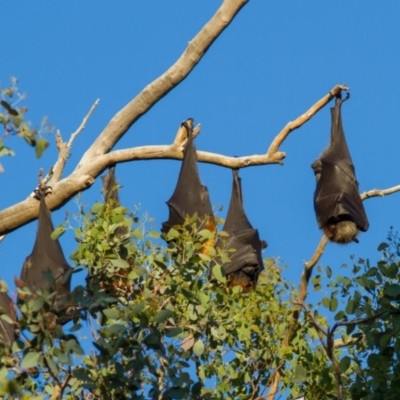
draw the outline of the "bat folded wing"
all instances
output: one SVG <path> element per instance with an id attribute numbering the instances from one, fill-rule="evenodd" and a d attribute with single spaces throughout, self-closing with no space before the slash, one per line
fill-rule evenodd
<path id="1" fill-rule="evenodd" d="M 258 231 L 253 229 L 248 230 L 237 233 L 231 233 L 231 239 L 228 239 L 226 246 L 227 250 L 232 249 L 236 251 L 228 254 L 231 261 L 223 265 L 223 269 L 227 275 L 240 270 L 250 277 L 253 281 L 257 281 L 258 276 L 263 268 L 263 263 L 261 257 L 261 245 L 258 233 Z"/>
<path id="2" fill-rule="evenodd" d="M 352 220 L 360 230 L 366 231 L 369 226 L 364 207 L 359 194 L 357 182 L 352 168 L 347 163 L 341 164 L 335 163 L 323 162 L 320 178 L 318 182 L 314 197 L 314 205 L 318 222 L 320 228 L 330 221 Z"/>

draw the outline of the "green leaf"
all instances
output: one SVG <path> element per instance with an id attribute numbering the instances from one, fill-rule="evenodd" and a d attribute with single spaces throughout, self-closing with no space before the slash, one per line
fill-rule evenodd
<path id="1" fill-rule="evenodd" d="M 129 273 L 128 278 L 128 279 L 133 280 L 137 279 L 142 276 L 146 273 L 147 273 L 147 270 L 145 268 L 141 267 L 136 267 Z"/>
<path id="2" fill-rule="evenodd" d="M 45 138 L 41 137 L 36 141 L 35 151 L 36 157 L 39 158 L 41 157 L 44 151 L 48 148 L 49 144 L 47 140 Z"/>
<path id="3" fill-rule="evenodd" d="M 296 383 L 301 383 L 305 381 L 307 377 L 307 372 L 303 366 L 299 364 L 298 364 L 295 369 L 295 376 L 293 380 Z"/>
<path id="4" fill-rule="evenodd" d="M 52 232 L 50 236 L 52 240 L 56 240 L 61 236 L 63 235 L 66 230 L 63 224 L 61 224 Z"/>
<path id="5" fill-rule="evenodd" d="M 21 365 L 23 369 L 29 369 L 38 366 L 41 355 L 39 352 L 35 351 L 31 351 L 25 355 L 22 361 Z"/>
<path id="6" fill-rule="evenodd" d="M 222 283 L 226 283 L 226 279 L 225 274 L 223 271 L 222 267 L 219 265 L 215 265 L 212 269 L 213 276 L 217 279 L 217 281 L 221 282 Z"/>
<path id="7" fill-rule="evenodd" d="M 0 104 L 9 112 L 13 110 L 12 109 L 11 107 L 6 101 L 2 100 L 1 100 Z"/>
<path id="8" fill-rule="evenodd" d="M 46 362 L 49 368 L 55 377 L 56 376 L 57 376 L 59 372 L 58 366 L 57 365 L 54 361 L 50 356 L 47 355 L 45 356 Z"/>
<path id="9" fill-rule="evenodd" d="M 137 304 L 130 309 L 130 310 L 132 313 L 133 314 L 137 314 L 141 312 L 144 308 L 145 304 L 144 303 L 140 303 L 138 304 Z"/>
<path id="10" fill-rule="evenodd" d="M 192 385 L 191 391 L 192 395 L 198 395 L 202 392 L 201 391 L 203 385 L 202 382 L 199 381 Z"/>
<path id="11" fill-rule="evenodd" d="M 108 319 L 112 319 L 116 320 L 119 319 L 120 315 L 120 313 L 118 309 L 114 308 L 103 309 L 103 313 Z"/>
<path id="12" fill-rule="evenodd" d="M 325 308 L 329 308 L 330 306 L 331 300 L 329 298 L 325 297 L 323 297 L 322 302 L 322 303 Z"/>
<path id="13" fill-rule="evenodd" d="M 5 156 L 15 156 L 15 152 L 9 148 L 4 146 L 0 145 L 0 157 Z"/>
<path id="14" fill-rule="evenodd" d="M 169 337 L 169 338 L 177 336 L 182 333 L 182 329 L 180 328 L 170 328 L 165 330 L 165 336 Z"/>
<path id="15" fill-rule="evenodd" d="M 332 296 L 329 309 L 331 312 L 335 312 L 338 306 L 338 301 L 336 297 L 334 296 Z"/>
<path id="16" fill-rule="evenodd" d="M 91 211 L 93 214 L 97 214 L 101 212 L 103 210 L 104 206 L 104 204 L 102 203 L 95 203 L 92 208 Z"/>
<path id="17" fill-rule="evenodd" d="M 390 246 L 386 243 L 384 242 L 379 245 L 377 250 L 380 251 L 384 250 Z"/>
<path id="18" fill-rule="evenodd" d="M 326 268 L 326 273 L 328 278 L 331 278 L 332 276 L 332 271 L 330 267 L 328 265 Z"/>
<path id="19" fill-rule="evenodd" d="M 400 294 L 400 286 L 397 284 L 389 284 L 385 287 L 384 292 L 387 296 L 394 297 L 398 297 Z"/>
<path id="20" fill-rule="evenodd" d="M 124 269 L 129 268 L 129 263 L 126 261 L 122 259 L 114 259 L 110 260 L 112 265 L 117 268 L 119 268 Z"/>
<path id="21" fill-rule="evenodd" d="M 12 324 L 15 322 L 6 314 L 1 314 L 0 316 L 1 320 L 2 320 L 8 323 Z"/>
<path id="22" fill-rule="evenodd" d="M 200 356 L 204 353 L 205 347 L 205 346 L 202 340 L 200 339 L 197 341 L 196 341 L 193 347 L 193 351 L 196 356 Z"/>
<path id="23" fill-rule="evenodd" d="M 179 238 L 180 235 L 178 231 L 173 228 L 172 228 L 168 231 L 167 236 L 167 241 L 168 241 Z"/>
<path id="24" fill-rule="evenodd" d="M 158 312 L 154 317 L 154 321 L 158 323 L 161 323 L 165 321 L 173 315 L 173 312 L 170 310 L 166 310 L 166 309 Z"/>
<path id="25" fill-rule="evenodd" d="M 335 316 L 335 318 L 334 316 L 335 321 L 339 321 L 344 319 L 346 315 L 344 312 L 345 311 L 339 311 Z"/>
<path id="26" fill-rule="evenodd" d="M 345 356 L 340 360 L 339 365 L 340 371 L 343 373 L 347 371 L 350 366 L 351 362 L 351 359 L 347 356 Z"/>

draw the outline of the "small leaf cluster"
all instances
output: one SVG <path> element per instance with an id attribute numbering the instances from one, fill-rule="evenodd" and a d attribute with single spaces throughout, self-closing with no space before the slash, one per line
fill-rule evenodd
<path id="1" fill-rule="evenodd" d="M 0 123 L 3 127 L 3 134 L 0 140 L 0 156 L 14 156 L 15 152 L 10 148 L 4 145 L 4 139 L 11 135 L 16 135 L 24 139 L 30 146 L 34 147 L 36 157 L 40 158 L 49 145 L 48 141 L 41 135 L 44 133 L 50 133 L 55 129 L 48 123 L 46 118 L 42 119 L 40 129 L 31 128 L 31 123 L 24 118 L 28 110 L 26 106 L 18 105 L 25 99 L 26 95 L 19 92 L 17 85 L 17 78 L 11 77 L 10 85 L 4 88 L 0 88 Z"/>

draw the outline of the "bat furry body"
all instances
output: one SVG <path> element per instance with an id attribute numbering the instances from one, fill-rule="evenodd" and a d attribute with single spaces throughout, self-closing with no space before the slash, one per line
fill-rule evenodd
<path id="1" fill-rule="evenodd" d="M 233 170 L 233 183 L 231 200 L 223 230 L 229 234 L 229 237 L 221 243 L 221 239 L 217 244 L 224 245 L 226 252 L 233 248 L 236 252 L 228 253 L 231 261 L 223 265 L 223 269 L 228 277 L 230 286 L 242 286 L 244 292 L 250 291 L 256 286 L 259 275 L 263 269 L 263 262 L 261 252 L 263 246 L 257 230 L 253 228 L 244 211 L 241 186 L 241 180 L 238 175 L 238 170 Z"/>
<path id="2" fill-rule="evenodd" d="M 358 184 L 355 174 L 355 169 L 348 148 L 343 130 L 341 114 L 341 105 L 347 98 L 344 100 L 337 96 L 335 105 L 331 110 L 332 125 L 331 130 L 331 142 L 329 146 L 312 165 L 317 181 L 316 189 L 314 195 L 314 207 L 319 227 L 323 229 L 328 238 L 332 241 L 339 243 L 348 243 L 352 241 L 358 241 L 357 238 L 359 231 L 367 231 L 369 225 L 362 201 L 359 194 Z"/>
<path id="3" fill-rule="evenodd" d="M 162 223 L 162 232 L 166 233 L 174 226 L 183 224 L 187 216 L 193 216 L 196 212 L 199 221 L 205 221 L 204 227 L 212 232 L 215 231 L 216 225 L 210 200 L 207 188 L 201 183 L 198 171 L 197 164 L 196 152 L 193 141 L 193 135 L 192 120 L 188 120 L 182 124 L 186 129 L 188 137 L 186 145 L 184 150 L 184 154 L 180 172 L 175 190 L 171 197 L 167 202 L 169 210 L 169 218 L 166 222 Z M 212 245 L 210 242 L 208 245 Z"/>
<path id="4" fill-rule="evenodd" d="M 71 269 L 66 260 L 58 240 L 52 240 L 50 236 L 54 229 L 50 212 L 47 207 L 45 201 L 45 195 L 44 191 L 39 189 L 37 193 L 40 203 L 38 222 L 38 231 L 32 253 L 27 257 L 23 265 L 20 277 L 22 281 L 32 292 L 50 288 L 56 292 L 56 296 L 55 300 L 57 304 L 60 298 L 70 293 L 70 275 L 66 280 L 64 275 L 70 271 Z M 45 272 L 50 273 L 55 284 L 53 284 L 46 279 Z"/>

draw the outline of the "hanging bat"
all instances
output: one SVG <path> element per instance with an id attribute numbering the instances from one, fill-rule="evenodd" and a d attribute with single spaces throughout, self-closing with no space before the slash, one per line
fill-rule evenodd
<path id="1" fill-rule="evenodd" d="M 110 273 L 105 270 L 101 270 L 98 278 L 100 283 L 100 287 L 106 291 L 110 296 L 117 297 L 127 293 L 132 293 L 133 289 L 132 281 L 127 277 L 134 267 L 134 260 L 133 258 L 129 260 L 130 268 L 117 268 Z M 115 176 L 115 165 L 110 166 L 107 174 L 101 177 L 103 184 L 104 202 L 107 204 L 113 209 L 120 207 L 119 194 L 118 196 L 119 186 Z M 120 243 L 127 239 L 126 235 L 121 241 L 121 236 L 129 234 L 129 228 L 126 226 L 120 226 L 115 229 L 115 233 L 120 237 Z"/>
<path id="2" fill-rule="evenodd" d="M 118 191 L 119 187 L 115 177 L 115 165 L 112 165 L 109 169 L 107 174 L 101 177 L 103 184 L 104 202 L 111 204 L 115 207 L 117 207 L 120 205 Z"/>
<path id="3" fill-rule="evenodd" d="M 46 190 L 39 187 L 36 191 L 36 197 L 40 200 L 38 223 L 38 230 L 32 253 L 27 257 L 23 265 L 20 278 L 23 284 L 29 288 L 32 292 L 50 288 L 56 292 L 55 303 L 59 305 L 61 298 L 70 293 L 70 273 L 72 269 L 68 264 L 65 258 L 61 247 L 58 240 L 52 240 L 50 236 L 54 229 L 49 209 L 47 208 L 45 200 Z M 50 273 L 54 283 L 53 285 L 46 277 L 46 273 Z M 68 274 L 68 277 L 63 275 Z"/>
<path id="4" fill-rule="evenodd" d="M 369 223 L 359 193 L 358 184 L 355 174 L 355 170 L 346 141 L 342 125 L 341 112 L 341 104 L 349 98 L 349 94 L 344 100 L 338 95 L 334 108 L 331 108 L 332 125 L 331 130 L 331 144 L 312 165 L 316 178 L 317 183 L 314 195 L 314 207 L 319 227 L 323 229 L 326 236 L 333 242 L 344 244 L 353 241 L 358 242 L 357 236 L 360 231 L 368 231 Z"/>
<path id="5" fill-rule="evenodd" d="M 187 216 L 192 216 L 196 213 L 201 224 L 205 220 L 204 228 L 213 232 L 217 229 L 207 188 L 201 184 L 197 166 L 196 152 L 193 141 L 193 120 L 189 119 L 181 124 L 186 130 L 188 139 L 185 147 L 182 165 L 175 190 L 172 196 L 167 202 L 169 210 L 169 220 L 163 223 L 161 232 L 166 233 L 174 226 L 183 224 Z M 214 245 L 212 240 L 206 246 Z"/>
<path id="6" fill-rule="evenodd" d="M 6 321 L 0 318 L 0 345 L 2 344 L 7 347 L 11 347 L 15 339 L 14 326 L 13 324 Z M 15 308 L 14 310 L 13 302 L 6 292 L 0 292 L 0 307 L 5 315 L 9 316 L 14 322 L 16 319 Z"/>
<path id="7" fill-rule="evenodd" d="M 235 252 L 229 253 L 230 261 L 222 266 L 228 278 L 230 286 L 241 286 L 245 293 L 255 288 L 259 275 L 264 268 L 261 252 L 263 247 L 266 247 L 266 243 L 260 241 L 259 235 L 257 230 L 253 228 L 244 211 L 241 186 L 241 181 L 237 169 L 233 169 L 233 183 L 231 199 L 223 231 L 227 232 L 229 235 L 225 243 L 221 243 L 221 238 L 216 245 L 223 244 L 226 250 L 235 249 Z"/>

